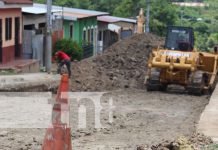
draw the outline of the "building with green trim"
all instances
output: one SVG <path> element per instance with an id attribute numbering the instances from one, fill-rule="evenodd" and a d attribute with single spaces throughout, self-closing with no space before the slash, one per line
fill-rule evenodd
<path id="1" fill-rule="evenodd" d="M 96 17 L 90 17 L 88 18 L 82 18 L 78 20 L 74 21 L 64 20 L 64 38 L 71 38 L 71 39 L 80 43 L 83 42 L 89 42 L 93 41 L 93 36 L 91 36 L 91 34 L 95 34 L 93 33 L 97 26 L 97 22 Z M 89 32 L 88 34 L 89 30 L 91 30 L 90 33 Z M 87 33 L 84 32 L 87 31 Z M 88 35 L 89 33 L 90 35 Z"/>
<path id="2" fill-rule="evenodd" d="M 54 18 L 62 18 L 63 20 L 63 25 L 62 23 L 63 29 L 63 37 L 65 38 L 69 38 L 77 42 L 82 45 L 85 52 L 90 53 L 90 49 L 92 49 L 92 54 L 96 54 L 97 52 L 98 23 L 97 18 L 99 16 L 106 15 L 109 13 L 80 9 L 63 7 L 61 12 L 58 12 L 54 13 Z M 53 9 L 59 9 L 61 8 L 57 6 L 53 6 Z M 86 54 L 89 55 L 91 54 Z"/>

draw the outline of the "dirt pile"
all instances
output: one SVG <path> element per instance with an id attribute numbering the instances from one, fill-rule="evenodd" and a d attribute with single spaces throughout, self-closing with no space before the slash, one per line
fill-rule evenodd
<path id="1" fill-rule="evenodd" d="M 130 38 L 116 43 L 109 48 L 101 55 L 84 60 L 80 62 L 73 63 L 73 73 L 72 82 L 71 86 L 73 91 L 99 91 L 120 89 L 129 88 L 136 88 L 140 89 L 144 88 L 143 81 L 144 83 L 144 77 L 146 69 L 146 64 L 148 57 L 149 53 L 151 49 L 163 45 L 164 39 L 152 34 L 144 34 L 142 35 L 136 35 Z"/>
<path id="2" fill-rule="evenodd" d="M 152 150 L 199 150 L 203 148 L 205 148 L 209 146 L 212 146 L 213 142 L 211 139 L 201 134 L 197 133 L 195 133 L 188 139 L 184 137 L 182 137 L 177 140 L 172 142 L 166 141 L 160 144 L 152 146 L 151 149 Z M 140 150 L 143 150 L 143 147 L 141 146 L 137 148 Z"/>

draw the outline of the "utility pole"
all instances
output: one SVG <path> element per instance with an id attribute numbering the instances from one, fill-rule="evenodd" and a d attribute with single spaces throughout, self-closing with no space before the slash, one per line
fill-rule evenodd
<path id="1" fill-rule="evenodd" d="M 150 31 L 150 0 L 146 0 L 147 7 L 146 20 L 146 33 L 149 33 Z"/>
<path id="2" fill-rule="evenodd" d="M 49 74 L 51 71 L 51 65 L 52 61 L 51 63 L 52 51 L 52 17 L 51 13 L 52 7 L 52 0 L 47 0 L 47 21 L 46 36 L 46 42 L 45 57 L 45 62 L 46 70 Z"/>

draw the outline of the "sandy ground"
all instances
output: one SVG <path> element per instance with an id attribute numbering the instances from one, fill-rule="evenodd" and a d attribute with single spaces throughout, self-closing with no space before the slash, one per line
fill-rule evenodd
<path id="1" fill-rule="evenodd" d="M 75 150 L 85 150 L 89 149 L 93 150 L 98 149 L 106 150 L 117 149 L 134 150 L 139 145 L 148 145 L 157 144 L 163 140 L 173 140 L 183 135 L 186 136 L 191 136 L 196 130 L 196 124 L 198 121 L 202 111 L 208 102 L 209 98 L 208 96 L 203 96 L 199 97 L 182 94 L 178 91 L 172 91 L 167 93 L 155 92 L 151 92 L 149 93 L 144 90 L 132 90 L 127 90 L 114 91 L 104 94 L 101 100 L 102 111 L 101 112 L 101 124 L 105 128 L 95 129 L 94 105 L 88 100 L 84 100 L 79 103 L 75 103 L 71 104 L 71 113 L 72 137 L 73 146 Z M 0 150 L 25 150 L 29 149 L 36 150 L 40 149 L 44 137 L 45 131 L 44 129 L 0 129 Z M 87 108 L 87 127 L 84 129 L 78 128 L 78 106 L 82 104 Z M 112 113 L 113 123 L 109 122 L 108 104 L 111 98 L 115 107 Z"/>

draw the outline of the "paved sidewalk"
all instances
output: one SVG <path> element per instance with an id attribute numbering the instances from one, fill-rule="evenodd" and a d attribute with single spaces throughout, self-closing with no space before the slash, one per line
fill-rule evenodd
<path id="1" fill-rule="evenodd" d="M 218 84 L 212 95 L 209 103 L 206 107 L 204 111 L 201 116 L 198 126 L 198 132 L 202 133 L 212 138 L 214 142 L 218 143 Z"/>
<path id="2" fill-rule="evenodd" d="M 61 76 L 59 75 L 55 75 L 44 73 L 29 73 L 31 74 L 13 75 L 8 75 L 0 76 L 0 91 L 10 91 L 14 92 L 21 91 L 32 92 L 51 91 L 57 89 L 58 85 L 59 85 Z"/>

